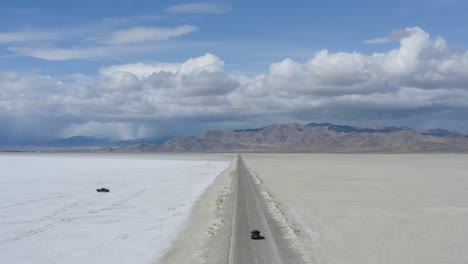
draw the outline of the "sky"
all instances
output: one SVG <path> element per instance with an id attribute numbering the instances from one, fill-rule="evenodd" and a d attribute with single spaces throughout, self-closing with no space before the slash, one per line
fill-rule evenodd
<path id="1" fill-rule="evenodd" d="M 360 126 L 401 126 L 425 129 L 438 127 L 468 133 L 468 15 L 468 2 L 462 0 L 324 1 L 155 1 L 137 0 L 63 1 L 3 0 L 0 6 L 0 142 L 63 138 L 79 135 L 120 139 L 195 135 L 207 129 L 235 129 L 259 127 L 274 123 L 309 122 L 330 122 Z"/>

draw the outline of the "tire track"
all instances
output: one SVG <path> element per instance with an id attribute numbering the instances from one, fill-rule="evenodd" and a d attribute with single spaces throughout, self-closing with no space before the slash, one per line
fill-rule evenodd
<path id="1" fill-rule="evenodd" d="M 97 196 L 88 196 L 90 197 L 85 197 L 56 210 L 56 211 L 53 212 L 47 215 L 43 216 L 39 218 L 28 220 L 19 221 L 11 222 L 1 222 L 1 224 L 12 224 L 27 223 L 38 222 L 50 219 L 63 213 L 89 199 Z"/>
<path id="2" fill-rule="evenodd" d="M 49 219 L 54 217 L 65 212 L 74 207 L 80 204 L 84 201 L 88 200 L 91 198 L 98 197 L 96 196 L 88 196 L 90 197 L 85 197 L 67 205 L 53 212 L 52 213 L 42 217 L 39 220 L 41 221 Z"/>
<path id="3" fill-rule="evenodd" d="M 43 232 L 51 229 L 62 223 L 69 222 L 78 219 L 83 218 L 83 216 L 79 216 L 77 217 L 73 217 L 63 218 L 59 220 L 28 231 L 19 234 L 12 237 L 0 240 L 0 245 L 8 244 Z M 140 190 L 114 203 L 113 203 L 108 206 L 98 210 L 90 211 L 87 213 L 95 214 L 103 211 L 110 210 L 138 196 L 145 192 L 148 189 L 144 188 Z M 49 219 L 62 213 L 78 205 L 84 201 L 88 199 L 94 197 L 92 196 L 86 197 L 79 200 L 61 208 L 57 210 L 52 213 L 41 218 L 43 220 Z"/>
<path id="4" fill-rule="evenodd" d="M 165 221 L 166 221 L 171 218 L 169 217 L 165 218 L 159 218 L 157 219 L 152 227 L 148 227 L 140 230 L 134 231 L 136 232 L 130 233 L 131 232 L 121 234 L 114 238 L 115 239 L 125 239 L 129 237 L 130 236 L 137 235 L 137 234 L 149 231 L 157 230 L 161 228 Z"/>
<path id="5" fill-rule="evenodd" d="M 23 233 L 17 235 L 6 239 L 0 240 L 0 245 L 5 244 L 7 244 L 28 237 L 41 233 L 45 231 L 53 228 L 57 225 L 64 222 L 68 222 L 76 219 L 78 218 L 64 218 L 60 220 L 40 227 Z"/>
<path id="6" fill-rule="evenodd" d="M 36 199 L 32 199 L 21 202 L 3 206 L 0 206 L 0 210 L 6 209 L 19 206 L 24 205 L 31 203 L 40 202 L 42 201 L 54 199 L 61 198 L 68 196 L 77 195 L 75 194 L 62 194 L 64 195 L 59 195 L 47 197 Z"/>
<path id="7" fill-rule="evenodd" d="M 109 206 L 96 210 L 89 211 L 89 213 L 93 214 L 98 213 L 104 211 L 110 210 L 132 199 L 140 195 L 146 191 L 147 189 L 148 188 L 144 188 L 140 190 L 118 201 L 109 205 Z"/>
<path id="8" fill-rule="evenodd" d="M 37 228 L 24 232 L 12 237 L 6 239 L 0 240 L 0 245 L 9 243 L 41 233 L 45 231 L 53 228 L 59 224 L 67 222 L 81 218 L 82 217 L 70 217 L 66 218 L 63 218 L 55 222 L 47 224 Z M 42 221 L 50 219 L 63 213 L 87 200 L 97 196 L 88 196 L 90 197 L 85 197 L 67 205 L 53 212 L 38 219 L 38 221 Z M 22 222 L 33 222 L 34 220 L 24 221 Z M 20 221 L 16 223 L 21 223 Z"/>
<path id="9" fill-rule="evenodd" d="M 158 218 L 154 223 L 153 225 L 133 232 L 129 232 L 121 234 L 114 238 L 115 239 L 125 239 L 129 237 L 129 236 L 133 236 L 141 233 L 148 232 L 161 229 L 164 223 L 169 220 L 176 217 L 182 216 L 182 212 L 174 212 L 173 214 L 167 217 Z M 170 208 L 167 210 L 169 211 L 172 209 Z"/>

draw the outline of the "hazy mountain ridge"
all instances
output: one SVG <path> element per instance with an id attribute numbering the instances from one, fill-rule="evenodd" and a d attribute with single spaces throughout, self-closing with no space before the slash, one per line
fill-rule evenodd
<path id="1" fill-rule="evenodd" d="M 50 140 L 23 140 L 0 142 L 0 148 L 4 151 L 9 150 L 41 150 L 51 148 L 60 148 L 58 149 L 67 148 L 73 149 L 78 148 L 84 149 L 89 148 L 96 148 L 108 146 L 115 146 L 122 147 L 134 145 L 139 144 L 149 144 L 147 143 L 156 144 L 163 143 L 169 139 L 169 137 L 153 138 L 143 138 L 131 140 L 114 140 L 106 138 L 101 138 L 86 136 L 72 136 L 72 137 Z"/>
<path id="2" fill-rule="evenodd" d="M 119 148 L 105 148 L 100 151 L 171 152 L 230 152 L 241 151 L 264 152 L 379 152 L 424 152 L 428 151 L 439 152 L 468 152 L 468 141 L 465 135 L 442 129 L 418 130 L 409 128 L 385 127 L 361 128 L 350 126 L 327 123 L 310 123 L 306 125 L 295 123 L 293 124 L 276 124 L 256 129 L 234 130 L 208 130 L 195 137 L 179 137 L 173 138 L 161 144 L 141 144 Z"/>

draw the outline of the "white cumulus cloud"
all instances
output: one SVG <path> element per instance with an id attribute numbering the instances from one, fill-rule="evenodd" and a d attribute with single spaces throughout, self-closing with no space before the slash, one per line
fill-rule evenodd
<path id="1" fill-rule="evenodd" d="M 210 53 L 178 63 L 152 62 L 138 62 L 103 67 L 97 76 L 77 74 L 61 78 L 29 73 L 10 72 L 0 72 L 0 120 L 5 128 L 0 135 L 5 138 L 16 136 L 67 136 L 84 133 L 101 136 L 111 130 L 114 137 L 126 138 L 152 136 L 156 133 L 189 133 L 194 130 L 236 123 L 253 126 L 263 125 L 268 122 L 324 120 L 346 123 L 350 122 L 418 126 L 439 126 L 468 131 L 468 126 L 465 121 L 468 114 L 468 52 L 464 50 L 451 50 L 442 37 L 433 37 L 420 28 L 407 28 L 399 40 L 399 46 L 384 53 L 365 54 L 357 52 L 330 52 L 322 49 L 304 63 L 287 59 L 271 64 L 266 72 L 253 76 L 230 73 L 224 69 L 224 62 L 218 57 Z"/>

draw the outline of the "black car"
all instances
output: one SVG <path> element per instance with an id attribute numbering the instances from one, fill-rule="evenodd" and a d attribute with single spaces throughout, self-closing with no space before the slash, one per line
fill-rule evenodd
<path id="1" fill-rule="evenodd" d="M 250 235 L 251 233 L 251 239 L 256 240 L 264 239 L 264 237 L 260 235 L 260 231 L 258 230 L 251 230 Z"/>
<path id="2" fill-rule="evenodd" d="M 99 188 L 101 189 L 96 189 L 97 192 L 109 192 L 110 190 L 106 188 Z"/>

